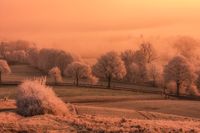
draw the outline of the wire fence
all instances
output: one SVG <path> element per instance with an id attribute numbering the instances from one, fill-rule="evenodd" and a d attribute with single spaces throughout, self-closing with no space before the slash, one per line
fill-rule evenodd
<path id="1" fill-rule="evenodd" d="M 102 82 L 103 83 L 93 85 L 93 84 L 84 83 L 80 83 L 78 86 L 78 87 L 89 88 L 91 88 L 105 89 L 118 90 L 130 91 L 134 92 L 143 93 L 158 94 L 163 95 L 169 97 L 175 97 L 179 99 L 194 100 L 200 101 L 200 96 L 186 95 L 182 95 L 182 94 L 177 97 L 177 95 L 173 94 L 164 94 L 162 89 L 160 88 L 151 87 L 135 85 L 131 84 L 124 84 L 120 83 L 120 84 L 117 82 L 113 82 L 113 85 L 109 88 L 107 88 L 106 84 Z M 56 83 L 50 82 L 45 83 L 50 86 L 73 86 L 71 87 L 77 86 L 73 83 L 69 82 Z M 1 83 L 0 82 L 0 86 L 17 86 L 23 82 L 21 81 L 5 81 Z"/>

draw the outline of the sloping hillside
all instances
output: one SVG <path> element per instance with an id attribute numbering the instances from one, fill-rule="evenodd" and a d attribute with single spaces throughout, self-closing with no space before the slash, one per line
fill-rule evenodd
<path id="1" fill-rule="evenodd" d="M 66 133 L 81 132 L 79 133 L 95 132 L 93 133 L 112 132 L 117 132 L 115 133 L 124 132 L 150 133 L 148 132 L 161 133 L 159 132 L 165 133 L 172 132 L 170 133 L 185 132 L 200 132 L 200 120 L 183 117 L 162 114 L 143 112 L 138 112 L 137 117 L 142 113 L 141 118 L 136 117 L 131 119 L 124 118 L 112 117 L 112 115 L 109 117 L 105 115 L 85 115 L 81 113 L 77 115 L 63 116 L 44 115 L 31 117 L 23 117 L 18 115 L 15 111 L 15 101 L 5 101 L 7 102 L 0 101 L 0 132 L 13 133 L 25 132 L 32 133 L 45 132 L 62 133 L 60 132 Z M 113 110 L 105 109 L 104 112 L 106 111 L 116 113 L 116 112 L 121 113 L 125 113 L 129 112 L 129 114 L 135 114 L 136 112 L 128 110 Z M 86 109 L 92 110 L 96 112 L 101 112 L 104 108 L 98 108 L 78 107 L 78 112 Z M 151 117 L 147 120 L 146 118 L 142 117 L 142 115 L 149 116 L 153 116 L 158 118 L 155 119 Z"/>

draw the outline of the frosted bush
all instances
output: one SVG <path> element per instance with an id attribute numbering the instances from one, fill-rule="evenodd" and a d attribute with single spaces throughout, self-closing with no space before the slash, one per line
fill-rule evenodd
<path id="1" fill-rule="evenodd" d="M 62 78 L 60 69 L 58 67 L 54 67 L 49 71 L 49 75 L 54 78 L 54 82 L 57 83 L 61 83 L 62 82 Z"/>
<path id="2" fill-rule="evenodd" d="M 45 85 L 45 80 L 37 79 L 33 80 L 27 80 L 25 81 L 18 87 L 17 92 L 17 109 L 18 113 L 24 116 L 30 116 L 48 114 L 61 115 L 65 115 L 69 114 L 69 111 L 67 107 L 63 101 L 57 97 L 51 88 Z"/>

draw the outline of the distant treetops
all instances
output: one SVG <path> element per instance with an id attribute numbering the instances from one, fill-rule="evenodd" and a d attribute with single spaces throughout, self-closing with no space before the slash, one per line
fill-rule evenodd
<path id="1" fill-rule="evenodd" d="M 197 41 L 189 37 L 181 37 L 175 41 L 173 46 L 171 47 L 171 51 L 173 51 L 173 55 L 171 54 L 159 55 L 156 49 L 152 43 L 145 41 L 139 45 L 139 49 L 129 49 L 120 53 L 113 51 L 108 52 L 100 56 L 97 61 L 93 66 L 89 65 L 80 57 L 65 51 L 61 50 L 46 48 L 38 49 L 35 44 L 24 41 L 6 42 L 1 42 L 0 47 L 0 57 L 9 62 L 7 63 L 13 63 L 17 62 L 29 64 L 32 66 L 37 68 L 48 74 L 53 78 L 55 83 L 62 82 L 62 78 L 65 77 L 73 79 L 74 83 L 78 86 L 81 82 L 85 82 L 93 84 L 100 82 L 107 82 L 107 86 L 108 88 L 112 87 L 112 82 L 115 81 L 127 82 L 136 84 L 149 85 L 157 87 L 161 87 L 166 88 L 170 93 L 174 93 L 178 96 L 182 94 L 199 95 L 200 81 L 200 56 L 197 51 L 200 49 L 200 47 Z M 1 72 L 8 72 L 10 71 L 6 65 L 5 61 L 1 61 Z"/>

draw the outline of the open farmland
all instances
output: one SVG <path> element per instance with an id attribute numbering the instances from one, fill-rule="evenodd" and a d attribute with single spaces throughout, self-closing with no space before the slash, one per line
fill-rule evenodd
<path id="1" fill-rule="evenodd" d="M 72 103 L 76 107 L 78 115 L 84 119 L 90 123 L 94 123 L 92 119 L 97 119 L 94 121 L 107 121 L 106 118 L 113 118 L 135 119 L 137 123 L 141 122 L 140 125 L 150 130 L 142 124 L 144 120 L 150 120 L 148 124 L 152 125 L 151 124 L 159 121 L 160 120 L 168 122 L 171 121 L 171 123 L 179 121 L 187 122 L 188 121 L 194 121 L 194 124 L 198 124 L 200 117 L 200 108 L 199 110 L 200 103 L 197 101 L 183 100 L 179 100 L 175 98 L 166 99 L 160 94 L 147 93 L 143 93 L 139 90 L 156 90 L 159 88 L 141 86 L 124 84 L 115 82 L 112 89 L 100 88 L 85 87 L 65 86 L 52 86 L 53 89 L 58 97 L 59 97 L 66 103 Z M 23 126 L 26 126 L 24 118 L 15 114 L 10 114 L 16 111 L 16 106 L 15 102 L 16 94 L 16 90 L 18 86 L 14 85 L 0 85 L 0 99 L 2 99 L 0 102 L 0 115 L 2 115 L 2 121 L 6 117 L 10 117 L 9 120 L 11 122 L 15 120 L 20 120 L 23 124 Z M 43 76 L 45 75 L 38 70 L 32 67 L 25 65 L 15 65 L 11 67 L 13 73 L 4 77 L 3 76 L 4 81 L 20 81 L 34 77 Z M 51 116 L 44 116 L 44 118 L 40 117 L 30 118 L 30 121 L 49 121 L 54 122 L 47 125 L 42 124 L 39 126 L 35 126 L 38 132 L 43 126 L 48 126 L 51 131 L 60 127 L 62 131 L 68 131 L 72 132 L 77 130 L 76 126 L 75 127 L 70 124 L 66 124 L 66 122 L 63 118 L 59 118 L 59 122 L 57 121 L 58 119 Z M 15 124 L 11 127 L 7 127 L 8 130 L 14 129 L 17 131 L 21 131 L 21 128 L 18 128 Z M 2 101 L 7 96 L 10 100 L 6 102 Z M 72 82 L 72 80 L 68 79 L 64 79 L 65 82 Z M 48 82 L 52 82 L 52 78 L 47 77 Z M 74 123 L 75 125 L 83 125 L 86 123 L 81 123 Z M 192 129 L 185 127 L 184 130 L 190 131 Z M 160 123 L 158 123 L 159 127 L 166 127 Z M 28 130 L 35 130 L 28 127 L 25 128 Z M 56 121 L 58 125 L 52 126 Z M 9 113 L 5 117 L 5 112 Z M 111 124 L 113 128 L 114 126 L 109 122 L 106 124 Z M 95 117 L 91 119 L 90 115 Z M 176 129 L 175 127 L 171 127 L 169 128 Z M 34 122 L 29 124 L 34 125 Z M 2 123 L 0 120 L 0 127 Z M 2 124 L 6 126 L 6 123 Z M 100 125 L 103 127 L 105 125 Z M 128 128 L 129 130 L 132 128 Z M 155 129 L 151 129 L 152 131 Z"/>
<path id="2" fill-rule="evenodd" d="M 112 110 L 118 109 L 122 109 L 132 111 L 130 110 L 145 111 L 170 114 L 171 114 L 183 116 L 187 117 L 200 118 L 200 108 L 199 110 L 200 103 L 199 101 L 179 100 L 171 99 L 173 100 L 165 100 L 162 95 L 154 94 L 140 93 L 136 92 L 117 90 L 101 89 L 93 88 L 75 87 L 71 87 L 69 86 L 65 87 L 61 86 L 63 87 L 53 87 L 57 95 L 67 103 L 69 102 L 79 106 L 82 107 L 95 107 L 99 107 L 100 111 L 100 115 L 105 113 L 103 112 L 104 108 L 111 109 L 110 112 L 112 115 Z M 9 99 L 15 99 L 16 95 L 16 87 L 18 86 L 1 86 L 0 89 L 0 98 L 9 97 Z M 91 108 L 91 111 L 86 111 L 82 110 L 83 113 L 89 114 L 93 114 L 94 113 L 93 108 Z M 98 110 L 97 112 L 94 114 L 98 114 Z M 118 117 L 117 114 L 116 117 Z"/>

